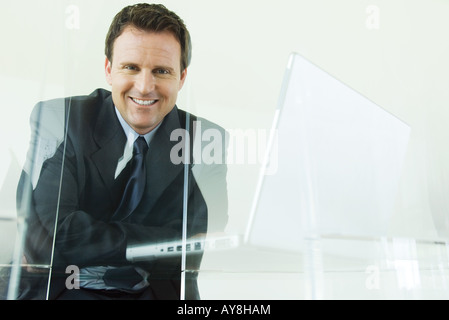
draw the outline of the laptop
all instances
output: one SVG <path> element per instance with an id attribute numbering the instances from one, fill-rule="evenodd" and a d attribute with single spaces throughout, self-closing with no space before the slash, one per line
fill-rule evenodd
<path id="1" fill-rule="evenodd" d="M 331 75 L 299 54 L 293 52 L 289 58 L 274 118 L 265 161 L 262 167 L 245 234 L 189 240 L 183 242 L 142 245 L 128 249 L 128 260 L 135 261 L 156 257 L 207 250 L 213 251 L 247 247 L 262 248 L 271 251 L 298 253 L 303 251 L 303 240 L 314 236 L 371 237 L 384 236 L 388 233 L 389 223 L 394 207 L 411 129 L 407 124 Z M 277 162 L 273 171 L 273 158 Z"/>

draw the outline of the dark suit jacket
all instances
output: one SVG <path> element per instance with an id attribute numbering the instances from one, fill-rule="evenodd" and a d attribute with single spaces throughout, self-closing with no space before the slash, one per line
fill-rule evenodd
<path id="1" fill-rule="evenodd" d="M 28 229 L 24 254 L 27 262 L 34 264 L 52 264 L 52 277 L 49 294 L 49 299 L 57 299 L 68 294 L 65 282 L 68 276 L 65 272 L 67 266 L 74 265 L 80 268 L 91 266 L 125 266 L 130 264 L 125 257 L 127 245 L 139 243 L 152 243 L 181 239 L 183 215 L 184 163 L 174 164 L 169 155 L 180 142 L 170 137 L 174 130 L 194 127 L 195 122 L 201 121 L 201 130 L 213 129 L 222 134 L 222 147 L 226 146 L 224 130 L 210 122 L 179 110 L 176 106 L 166 117 L 154 136 L 147 157 L 147 189 L 139 208 L 126 220 L 117 220 L 113 214 L 120 202 L 127 178 L 128 166 L 115 178 L 115 173 L 118 161 L 123 154 L 126 138 L 115 112 L 110 92 L 99 88 L 90 95 L 49 101 L 38 104 L 33 111 L 32 122 L 32 141 L 26 166 L 19 184 L 18 197 L 19 211 L 27 216 Z M 191 159 L 188 174 L 188 236 L 205 233 L 209 230 L 222 230 L 227 222 L 227 202 L 225 153 L 222 154 L 222 162 L 210 165 Z M 138 265 L 150 273 L 150 286 L 142 296 L 158 299 L 180 299 L 180 257 L 142 262 Z M 47 288 L 47 274 L 24 268 L 20 299 L 43 298 Z M 186 299 L 199 299 L 195 273 L 188 273 L 186 284 Z M 188 268 L 199 269 L 201 255 L 188 257 Z M 70 297 L 84 299 L 85 289 L 70 292 Z M 51 145 L 57 145 L 56 152 L 48 151 Z M 192 148 L 194 134 L 190 131 L 190 142 Z M 29 202 L 26 190 L 31 190 L 31 197 Z M 64 120 L 63 124 L 55 123 L 55 119 Z"/>

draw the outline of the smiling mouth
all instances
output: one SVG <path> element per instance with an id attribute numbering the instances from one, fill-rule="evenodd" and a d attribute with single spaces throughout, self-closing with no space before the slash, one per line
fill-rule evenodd
<path id="1" fill-rule="evenodd" d="M 135 102 L 137 104 L 141 106 L 149 106 L 153 105 L 157 102 L 159 101 L 157 100 L 142 100 L 135 98 L 131 97 L 131 100 Z"/>

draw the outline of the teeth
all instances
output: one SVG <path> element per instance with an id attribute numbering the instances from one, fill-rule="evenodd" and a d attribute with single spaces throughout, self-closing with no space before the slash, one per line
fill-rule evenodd
<path id="1" fill-rule="evenodd" d="M 157 100 L 141 100 L 134 98 L 132 98 L 133 101 L 140 105 L 147 106 L 154 104 Z"/>

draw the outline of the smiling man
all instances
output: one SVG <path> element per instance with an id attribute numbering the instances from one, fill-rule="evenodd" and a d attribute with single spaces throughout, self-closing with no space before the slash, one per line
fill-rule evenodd
<path id="1" fill-rule="evenodd" d="M 187 69 L 181 65 L 181 45 L 171 31 L 150 32 L 139 29 L 129 24 L 115 41 L 112 55 L 106 58 L 106 77 L 108 82 L 112 87 L 112 95 L 115 105 L 126 122 L 139 134 L 145 134 L 153 130 L 173 108 L 177 99 L 177 95 L 184 83 L 187 73 Z"/>
<path id="2" fill-rule="evenodd" d="M 30 149 L 18 189 L 19 212 L 27 217 L 27 227 L 20 287 L 17 294 L 18 299 L 155 299 L 199 299 L 196 271 L 200 266 L 202 251 L 189 253 L 183 266 L 181 255 L 151 256 L 134 261 L 127 256 L 130 247 L 176 241 L 224 229 L 227 221 L 227 197 L 225 152 L 221 151 L 221 158 L 213 164 L 196 163 L 194 159 L 187 159 L 187 165 L 171 161 L 171 151 L 180 142 L 171 140 L 171 134 L 183 129 L 191 137 L 195 136 L 195 124 L 200 123 L 201 130 L 217 129 L 225 144 L 225 131 L 219 126 L 181 110 L 176 105 L 177 97 L 186 79 L 191 53 L 190 35 L 181 19 L 162 5 L 136 4 L 125 8 L 117 14 L 112 23 L 106 38 L 105 76 L 112 90 L 97 89 L 90 95 L 41 102 L 34 109 L 31 117 L 32 133 Z M 188 149 L 201 142 L 185 138 Z M 76 270 L 76 275 L 67 274 L 67 270 Z M 180 277 L 185 269 L 193 270 Z"/>

